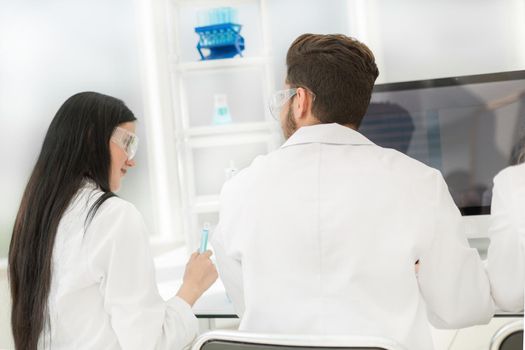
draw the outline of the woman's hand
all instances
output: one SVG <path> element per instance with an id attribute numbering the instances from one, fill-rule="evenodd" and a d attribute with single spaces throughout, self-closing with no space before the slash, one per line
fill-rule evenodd
<path id="1" fill-rule="evenodd" d="M 183 284 L 176 295 L 185 300 L 191 307 L 195 302 L 218 278 L 218 274 L 216 269 L 210 258 L 213 253 L 209 250 L 201 254 L 197 252 L 193 253 L 187 263 L 183 279 Z"/>

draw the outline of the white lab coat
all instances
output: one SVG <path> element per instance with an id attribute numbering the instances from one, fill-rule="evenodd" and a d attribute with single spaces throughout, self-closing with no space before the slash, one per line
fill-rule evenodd
<path id="1" fill-rule="evenodd" d="M 252 164 L 224 185 L 221 195 L 220 221 L 212 239 L 220 275 L 235 306 L 242 317 L 240 329 L 245 331 L 309 334 L 352 334 L 388 337 L 414 350 L 433 349 L 426 311 L 435 326 L 455 328 L 488 322 L 494 312 L 488 280 L 477 251 L 468 247 L 460 215 L 439 172 L 394 150 L 381 148 L 354 130 L 337 124 L 323 124 L 300 128 L 279 150 L 255 159 Z M 418 281 L 413 265 L 419 258 L 421 265 Z"/>
<path id="2" fill-rule="evenodd" d="M 177 296 L 165 302 L 159 295 L 145 226 L 141 215 L 133 205 L 117 197 L 108 199 L 100 208 L 85 232 L 84 225 L 87 212 L 92 204 L 102 193 L 93 183 L 86 183 L 67 210 L 60 222 L 54 247 L 51 290 L 49 298 L 50 327 L 40 338 L 39 349 L 180 349 L 190 344 L 198 333 L 198 323 L 189 305 Z"/>
<path id="3" fill-rule="evenodd" d="M 524 241 L 525 237 L 525 164 L 504 169 L 495 177 L 494 183 L 491 212 L 490 244 L 488 254 L 488 270 L 494 299 L 498 307 L 506 311 L 519 311 L 524 309 L 525 267 Z"/>

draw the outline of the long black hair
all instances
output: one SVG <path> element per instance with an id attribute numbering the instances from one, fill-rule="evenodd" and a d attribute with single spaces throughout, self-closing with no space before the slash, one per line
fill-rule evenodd
<path id="1" fill-rule="evenodd" d="M 51 285 L 52 255 L 57 229 L 62 216 L 73 198 L 86 179 L 94 181 L 103 192 L 89 211 L 93 216 L 102 203 L 109 198 L 116 195 L 110 191 L 109 176 L 111 161 L 109 147 L 110 138 L 114 130 L 119 124 L 136 120 L 133 114 L 122 101 L 113 97 L 93 92 L 82 92 L 72 96 L 60 107 L 49 127 L 39 156 L 26 187 L 16 219 L 9 250 L 9 278 L 12 301 L 11 325 L 16 349 L 31 350 L 36 349 L 40 335 L 47 323 L 48 317 L 47 301 Z"/>

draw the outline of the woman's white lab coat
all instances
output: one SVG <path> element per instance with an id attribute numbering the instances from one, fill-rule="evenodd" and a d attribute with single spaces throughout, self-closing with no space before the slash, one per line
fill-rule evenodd
<path id="1" fill-rule="evenodd" d="M 379 147 L 354 130 L 337 124 L 323 124 L 301 128 L 278 150 L 255 160 L 252 165 L 226 183 L 222 191 L 220 221 L 212 241 L 216 253 L 219 272 L 229 294 L 242 317 L 240 329 L 250 331 L 310 334 L 353 334 L 388 337 L 414 350 L 428 350 L 433 348 L 427 315 L 437 327 L 457 328 L 490 321 L 493 309 L 488 278 L 477 252 L 468 246 L 461 217 L 439 172 L 396 151 Z M 419 258 L 421 267 L 417 279 L 413 265 Z"/>
<path id="2" fill-rule="evenodd" d="M 525 229 L 525 164 L 505 168 L 494 179 L 493 195 L 491 213 L 490 244 L 488 254 L 488 270 L 494 299 L 498 307 L 506 311 L 519 311 L 524 309 L 525 269 L 525 255 L 524 251 Z"/>
<path id="3" fill-rule="evenodd" d="M 87 213 L 91 205 L 102 193 L 91 183 L 86 183 L 67 210 L 60 222 L 53 251 L 51 292 L 49 298 L 50 330 L 44 332 L 40 339 L 39 348 L 66 349 L 180 349 L 191 343 L 198 331 L 198 323 L 189 305 L 177 296 L 165 302 L 159 295 L 156 283 L 152 257 L 150 253 L 146 229 L 141 215 L 133 205 L 117 197 L 108 199 L 99 209 L 86 231 L 84 227 Z"/>

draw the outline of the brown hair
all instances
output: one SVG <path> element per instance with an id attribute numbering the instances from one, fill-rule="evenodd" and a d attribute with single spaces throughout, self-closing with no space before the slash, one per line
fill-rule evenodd
<path id="1" fill-rule="evenodd" d="M 287 82 L 290 86 L 309 88 L 316 96 L 312 109 L 313 115 L 322 123 L 336 123 L 358 127 L 368 108 L 374 83 L 379 73 L 373 53 L 367 46 L 353 38 L 340 34 L 323 35 L 319 34 L 303 34 L 294 41 L 288 51 L 286 59 L 287 69 Z"/>

